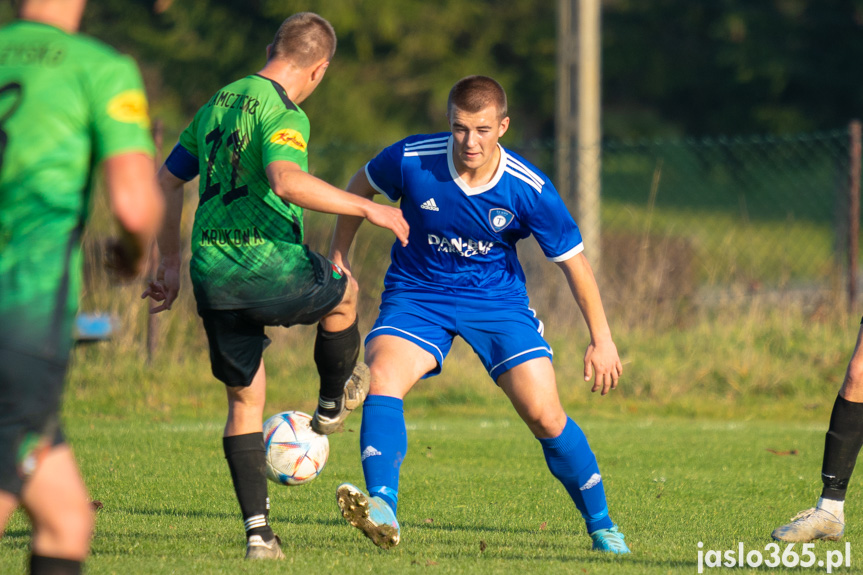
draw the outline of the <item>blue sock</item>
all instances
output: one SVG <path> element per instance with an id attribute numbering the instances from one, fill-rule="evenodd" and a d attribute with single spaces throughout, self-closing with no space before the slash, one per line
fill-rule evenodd
<path id="1" fill-rule="evenodd" d="M 603 486 L 596 459 L 583 432 L 572 419 L 568 418 L 566 425 L 560 436 L 553 438 L 539 438 L 550 471 L 564 486 L 585 520 L 588 533 L 612 527 L 613 523 L 608 515 L 608 509 Z"/>
<path id="2" fill-rule="evenodd" d="M 403 409 L 403 400 L 389 396 L 369 395 L 364 402 L 360 439 L 361 456 L 366 485 L 370 496 L 379 496 L 390 505 L 395 514 L 397 510 L 400 466 L 407 452 L 406 428 Z"/>

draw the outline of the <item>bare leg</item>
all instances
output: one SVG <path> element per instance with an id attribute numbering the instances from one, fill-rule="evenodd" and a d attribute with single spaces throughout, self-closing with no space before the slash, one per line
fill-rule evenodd
<path id="1" fill-rule="evenodd" d="M 553 367 L 549 359 L 544 357 L 534 359 L 518 365 L 499 376 L 497 383 L 509 398 L 519 415 L 537 438 L 547 438 L 560 436 L 566 424 L 567 418 L 560 402 Z"/>
<path id="2" fill-rule="evenodd" d="M 352 276 L 348 276 L 348 284 L 341 302 L 320 321 L 321 327 L 328 332 L 338 332 L 349 328 L 353 324 L 357 317 L 357 313 L 356 309 L 359 289 L 356 281 Z"/>
<path id="3" fill-rule="evenodd" d="M 313 414 L 312 427 L 319 434 L 328 435 L 341 429 L 346 419 L 352 411 L 362 405 L 368 392 L 369 376 L 367 366 L 358 362 L 361 346 L 361 338 L 358 327 L 356 308 L 358 289 L 357 283 L 351 276 L 347 276 L 348 283 L 341 302 L 333 310 L 320 320 L 315 341 L 314 358 L 320 380 L 318 406 Z"/>
<path id="4" fill-rule="evenodd" d="M 363 468 L 368 495 L 352 485 L 343 483 L 337 490 L 337 500 L 343 516 L 353 526 L 359 529 L 377 545 L 383 548 L 389 548 L 399 544 L 400 530 L 396 517 L 401 464 L 407 452 L 407 439 L 402 400 L 416 382 L 426 373 L 436 367 L 437 361 L 434 356 L 410 341 L 390 335 L 382 335 L 372 339 L 368 344 L 366 357 L 371 373 L 370 394 L 365 404 L 360 435 L 360 449 L 363 454 Z"/>
<path id="5" fill-rule="evenodd" d="M 0 539 L 4 535 L 5 529 L 10 517 L 17 507 L 19 503 L 18 498 L 8 492 L 0 491 Z"/>
<path id="6" fill-rule="evenodd" d="M 516 366 L 499 377 L 497 382 L 510 399 L 516 410 L 540 442 L 550 471 L 563 484 L 585 521 L 587 530 L 593 539 L 593 548 L 602 552 L 629 553 L 623 536 L 616 528 L 610 518 L 602 479 L 596 459 L 583 432 L 565 413 L 559 400 L 554 371 L 550 360 L 544 357 L 531 360 Z"/>
<path id="7" fill-rule="evenodd" d="M 370 395 L 381 395 L 403 399 L 417 381 L 424 375 L 437 366 L 437 359 L 432 355 L 413 343 L 405 339 L 390 335 L 382 335 L 370 340 L 366 352 L 366 360 L 371 371 L 371 378 Z"/>
<path id="8" fill-rule="evenodd" d="M 228 414 L 224 433 L 225 437 L 258 432 L 262 431 L 263 414 L 266 400 L 266 377 L 263 359 L 249 387 L 226 387 L 228 399 Z"/>
<path id="9" fill-rule="evenodd" d="M 858 333 L 854 351 L 848 365 L 843 383 L 839 393 L 843 398 L 851 402 L 858 403 L 863 403 L 863 325 Z"/>
<path id="10" fill-rule="evenodd" d="M 284 559 L 284 555 L 268 521 L 269 505 L 267 480 L 264 474 L 265 452 L 262 430 L 266 395 L 266 377 L 263 359 L 249 387 L 227 387 L 228 411 L 223 440 L 223 447 L 242 516 L 247 540 L 246 559 Z"/>
<path id="11" fill-rule="evenodd" d="M 819 539 L 838 540 L 844 535 L 845 520 L 844 503 L 847 491 L 863 441 L 863 326 L 858 333 L 854 351 L 848 365 L 842 387 L 834 403 L 826 436 L 821 472 L 823 488 L 815 508 L 801 512 L 788 523 L 773 530 L 772 537 L 777 540 L 791 542 L 807 542 Z"/>
<path id="12" fill-rule="evenodd" d="M 47 454 L 24 487 L 21 496 L 21 502 L 33 522 L 33 553 L 44 556 L 83 561 L 88 554 L 94 523 L 94 518 L 88 494 L 70 448 L 64 444 L 56 447 Z"/>

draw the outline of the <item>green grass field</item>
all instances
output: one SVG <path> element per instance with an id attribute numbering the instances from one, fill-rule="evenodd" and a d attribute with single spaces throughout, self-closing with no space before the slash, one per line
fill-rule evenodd
<path id="1" fill-rule="evenodd" d="M 335 487 L 343 481 L 362 482 L 358 450 L 359 417 L 349 421 L 348 431 L 331 437 L 331 458 L 322 476 L 304 487 L 271 486 L 272 524 L 283 539 L 288 560 L 285 564 L 244 564 L 242 528 L 220 446 L 220 419 L 184 419 L 167 422 L 138 417 L 72 419 L 67 427 L 94 499 L 102 502 L 88 573 L 261 573 L 302 572 L 331 573 L 399 572 L 482 573 L 695 573 L 699 540 L 712 549 L 735 549 L 739 541 L 748 549 L 764 549 L 772 528 L 815 500 L 825 424 L 704 421 L 670 418 L 571 415 L 585 428 L 602 468 L 613 518 L 621 526 L 634 553 L 626 558 L 610 558 L 591 552 L 582 521 L 562 487 L 547 472 L 539 445 L 515 417 L 450 414 L 432 416 L 408 409 L 409 453 L 403 467 L 400 510 L 403 543 L 390 552 L 379 550 L 341 519 L 334 498 Z M 16 513 L 0 546 L 0 573 L 22 572 L 30 532 L 24 516 Z M 860 536 L 861 499 L 851 497 L 846 510 L 851 520 L 846 535 L 853 548 Z M 827 549 L 844 549 L 844 543 L 822 543 L 814 548 L 820 559 Z M 506 405 L 498 404 L 491 411 L 503 414 Z"/>
<path id="2" fill-rule="evenodd" d="M 78 348 L 70 374 L 65 409 L 66 431 L 79 458 L 92 498 L 102 503 L 87 573 L 388 573 L 423 571 L 442 573 L 695 573 L 700 540 L 708 550 L 765 549 L 772 529 L 816 502 L 824 434 L 831 408 L 859 327 L 839 301 L 823 297 L 765 303 L 757 297 L 684 309 L 604 288 L 612 328 L 626 370 L 620 388 L 606 399 L 590 394 L 580 375 L 587 332 L 558 271 L 532 277 L 531 295 L 553 347 L 560 393 L 568 412 L 585 429 L 602 469 L 613 517 L 625 533 L 634 554 L 613 559 L 591 552 L 582 521 L 562 487 L 548 472 L 539 447 L 464 343 L 457 342 L 439 377 L 420 383 L 406 401 L 410 451 L 403 467 L 400 512 L 403 544 L 389 552 L 379 550 L 341 519 L 335 501 L 335 487 L 344 480 L 362 484 L 358 445 L 359 414 L 349 421 L 350 431 L 332 437 L 332 457 L 323 475 L 308 486 L 292 488 L 271 485 L 272 521 L 289 558 L 282 564 L 244 564 L 242 526 L 221 447 L 225 391 L 211 376 L 203 332 L 195 315 L 188 282 L 178 306 L 159 320 L 160 348 L 152 366 L 145 366 L 140 286 L 127 286 L 110 294 L 95 276 L 96 289 L 85 290 L 83 308 L 109 311 L 120 317 L 123 328 L 115 341 Z M 317 383 L 310 345 L 313 327 L 276 331 L 266 356 L 269 384 L 268 415 L 287 409 L 313 410 Z M 361 300 L 361 332 L 373 321 L 385 260 L 383 234 L 366 226 L 359 236 L 354 270 L 365 287 Z M 0 573 L 23 573 L 29 540 L 27 517 L 16 512 L 0 545 Z M 846 510 L 854 573 L 862 513 L 856 478 Z M 681 229 L 674 220 L 653 219 L 653 230 L 665 236 Z M 830 550 L 844 550 L 844 543 L 820 543 L 814 548 L 819 560 Z M 309 242 L 323 245 L 329 236 L 318 229 Z M 787 572 L 765 567 L 737 572 Z M 796 572 L 825 572 L 815 567 Z"/>
<path id="3" fill-rule="evenodd" d="M 590 394 L 580 378 L 583 333 L 553 338 L 560 390 L 569 414 L 585 429 L 601 465 L 613 517 L 625 532 L 634 554 L 613 559 L 592 553 L 581 520 L 565 492 L 547 470 L 540 448 L 465 345 L 457 342 L 441 376 L 421 383 L 406 400 L 410 450 L 403 468 L 401 492 L 402 545 L 389 552 L 379 550 L 341 519 L 333 495 L 341 481 L 363 483 L 358 451 L 359 415 L 349 420 L 348 431 L 331 437 L 332 457 L 322 476 L 307 486 L 292 488 L 271 485 L 272 522 L 284 541 L 289 562 L 277 565 L 244 564 L 242 526 L 221 447 L 224 392 L 210 375 L 204 346 L 164 346 L 151 367 L 145 366 L 136 342 L 123 340 L 78 348 L 70 377 L 65 413 L 67 431 L 94 499 L 102 502 L 88 573 L 255 573 L 309 570 L 316 573 L 409 572 L 429 569 L 442 573 L 696 573 L 699 540 L 709 549 L 765 549 L 771 529 L 815 502 L 819 489 L 820 460 L 829 412 L 857 327 L 850 322 L 816 321 L 800 312 L 777 313 L 753 310 L 731 322 L 708 317 L 683 331 L 619 330 L 618 343 L 627 368 L 620 390 L 605 398 Z M 315 394 L 314 366 L 304 351 L 310 328 L 277 331 L 267 358 L 270 389 L 267 415 L 291 408 L 312 411 Z M 0 545 L 0 573 L 23 573 L 29 539 L 27 517 L 16 512 Z M 859 541 L 862 506 L 852 483 L 847 538 L 854 545 Z M 844 543 L 822 543 L 814 548 L 820 560 L 828 550 L 844 550 Z"/>

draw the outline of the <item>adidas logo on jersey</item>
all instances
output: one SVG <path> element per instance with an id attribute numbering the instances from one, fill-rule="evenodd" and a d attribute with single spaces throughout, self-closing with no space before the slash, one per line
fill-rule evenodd
<path id="1" fill-rule="evenodd" d="M 431 198 L 423 203 L 419 206 L 423 209 L 431 211 L 439 211 L 439 209 L 434 199 L 435 198 Z"/>
<path id="2" fill-rule="evenodd" d="M 368 457 L 379 456 L 383 454 L 371 445 L 368 445 L 361 455 L 361 461 L 365 461 Z"/>

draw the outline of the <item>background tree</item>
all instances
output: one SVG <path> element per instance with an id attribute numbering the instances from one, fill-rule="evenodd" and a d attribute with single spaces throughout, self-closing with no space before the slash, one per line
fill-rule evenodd
<path id="1" fill-rule="evenodd" d="M 295 11 L 314 10 L 332 21 L 339 36 L 339 48 L 326 81 L 305 106 L 313 122 L 313 137 L 318 145 L 379 145 L 413 132 L 445 130 L 444 101 L 451 83 L 466 74 L 479 73 L 496 76 L 509 92 L 514 121 L 509 142 L 551 141 L 553 137 L 556 3 L 548 0 L 437 0 L 195 0 L 104 0 L 89 4 L 84 30 L 135 56 L 141 62 L 156 115 L 176 130 L 220 86 L 263 65 L 265 47 L 282 19 Z M 839 127 L 859 114 L 863 85 L 858 79 L 857 63 L 863 59 L 863 0 L 716 0 L 712 2 L 605 0 L 603 4 L 603 119 L 606 138 L 626 138 L 646 136 L 798 132 Z M 12 7 L 0 6 L 0 19 L 11 19 Z"/>

